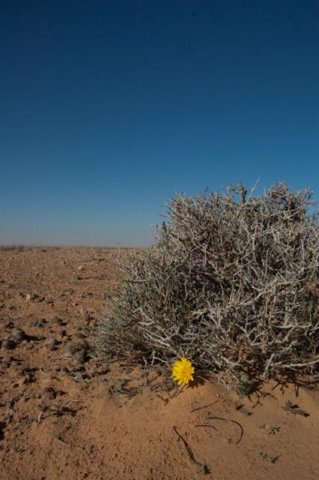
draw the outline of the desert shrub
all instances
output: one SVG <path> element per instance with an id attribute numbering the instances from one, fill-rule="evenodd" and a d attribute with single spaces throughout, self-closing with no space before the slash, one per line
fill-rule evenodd
<path id="1" fill-rule="evenodd" d="M 113 303 L 110 315 L 101 322 L 99 335 L 101 348 L 109 356 L 141 359 L 145 362 L 170 362 L 180 356 L 185 356 L 201 369 L 231 372 L 252 372 L 266 377 L 285 372 L 317 373 L 319 364 L 319 231 L 317 213 L 310 214 L 309 209 L 314 203 L 310 189 L 298 192 L 290 191 L 285 184 L 277 184 L 258 196 L 241 186 L 228 188 L 225 193 L 207 193 L 192 197 L 180 195 L 171 201 L 167 209 L 167 220 L 159 230 L 157 242 L 152 248 L 130 259 L 126 268 L 126 279 Z"/>
<path id="2" fill-rule="evenodd" d="M 18 252 L 23 252 L 28 248 L 22 245 L 2 245 L 4 246 L 0 246 L 0 251 L 7 251 Z"/>

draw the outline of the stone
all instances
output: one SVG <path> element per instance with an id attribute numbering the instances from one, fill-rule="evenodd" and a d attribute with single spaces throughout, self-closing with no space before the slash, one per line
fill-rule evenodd
<path id="1" fill-rule="evenodd" d="M 66 324 L 67 323 L 56 315 L 55 315 L 51 318 L 51 322 L 57 325 L 61 326 L 65 326 Z"/>
<path id="2" fill-rule="evenodd" d="M 56 339 L 52 338 L 53 339 L 50 339 L 48 343 L 48 347 L 50 351 L 54 351 L 56 350 L 59 343 Z"/>
<path id="3" fill-rule="evenodd" d="M 14 329 L 12 333 L 12 340 L 14 340 L 17 344 L 22 342 L 22 341 L 27 339 L 27 335 L 26 334 L 21 328 L 18 327 Z"/>
<path id="4" fill-rule="evenodd" d="M 2 341 L 2 347 L 8 350 L 12 350 L 16 348 L 17 345 L 15 341 L 11 339 L 7 339 Z"/>
<path id="5" fill-rule="evenodd" d="M 10 321 L 6 321 L 4 325 L 6 329 L 11 329 L 15 327 L 15 324 L 13 322 L 9 320 Z"/>
<path id="6" fill-rule="evenodd" d="M 47 400 L 52 400 L 56 398 L 57 394 L 57 393 L 53 387 L 48 386 L 43 389 L 41 393 L 41 398 Z"/>
<path id="7" fill-rule="evenodd" d="M 36 296 L 34 293 L 30 293 L 26 294 L 26 299 L 27 301 L 31 301 L 35 300 Z"/>
<path id="8" fill-rule="evenodd" d="M 23 377 L 23 384 L 29 384 L 34 382 L 35 380 L 35 373 L 34 369 L 24 369 L 21 373 Z"/>
<path id="9" fill-rule="evenodd" d="M 89 351 L 89 346 L 87 342 L 85 341 L 77 341 L 79 342 L 75 342 L 68 344 L 65 350 L 65 353 L 69 356 L 73 357 L 78 363 L 85 363 L 87 359 L 88 349 Z"/>
<path id="10" fill-rule="evenodd" d="M 74 337 L 81 340 L 85 340 L 87 336 L 88 335 L 83 334 L 85 333 L 80 332 L 76 332 L 74 335 Z"/>
<path id="11" fill-rule="evenodd" d="M 38 319 L 33 322 L 32 321 L 32 326 L 34 327 L 41 328 L 46 327 L 44 326 L 48 323 L 47 320 L 43 319 Z"/>

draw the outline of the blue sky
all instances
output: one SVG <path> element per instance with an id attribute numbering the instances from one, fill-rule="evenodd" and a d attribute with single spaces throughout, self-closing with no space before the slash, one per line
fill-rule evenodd
<path id="1" fill-rule="evenodd" d="M 180 0 L 100 1 L 64 0 L 0 1 L 0 243 L 98 245 L 146 245 L 152 241 L 155 224 L 161 222 L 165 204 L 178 192 L 193 194 L 206 189 L 219 190 L 230 183 L 243 182 L 251 187 L 258 178 L 261 189 L 283 179 L 293 188 L 312 187 L 317 201 L 319 193 L 319 2 L 310 0 L 210 0 L 184 1 Z"/>

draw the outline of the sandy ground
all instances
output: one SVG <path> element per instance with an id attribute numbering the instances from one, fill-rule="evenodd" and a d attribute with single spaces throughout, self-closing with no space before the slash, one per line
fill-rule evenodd
<path id="1" fill-rule="evenodd" d="M 182 480 L 206 478 L 217 480 L 265 479 L 310 480 L 319 478 L 319 390 L 298 389 L 291 385 L 281 386 L 270 382 L 249 398 L 243 398 L 237 393 L 213 380 L 206 379 L 176 395 L 176 391 L 169 389 L 165 371 L 143 372 L 126 364 L 106 363 L 95 354 L 92 337 L 101 315 L 106 312 L 109 299 L 117 289 L 121 280 L 116 263 L 118 256 L 127 254 L 114 249 L 78 249 L 32 248 L 0 251 L 0 402 L 0 480 L 48 480 L 65 479 Z M 293 407 L 285 408 L 290 401 Z"/>

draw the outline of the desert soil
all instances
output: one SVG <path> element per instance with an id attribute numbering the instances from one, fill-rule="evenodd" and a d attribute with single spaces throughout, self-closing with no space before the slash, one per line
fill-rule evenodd
<path id="1" fill-rule="evenodd" d="M 170 389 L 169 371 L 156 369 L 146 372 L 124 362 L 108 363 L 96 354 L 94 347 L 95 330 L 101 318 L 106 316 L 110 299 L 122 282 L 117 263 L 118 258 L 127 255 L 127 251 L 103 248 L 29 248 L 25 249 L 1 249 L 0 257 L 0 480 L 79 480 L 83 479 L 102 480 L 194 480 L 204 478 L 218 480 L 258 480 L 279 478 L 283 480 L 312 480 L 319 478 L 319 390 L 269 382 L 249 397 L 243 397 L 232 388 L 214 379 L 199 379 L 195 386 L 185 388 L 180 392 Z"/>

